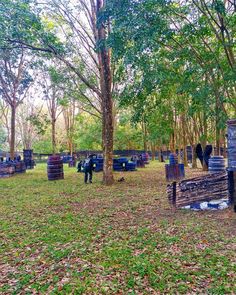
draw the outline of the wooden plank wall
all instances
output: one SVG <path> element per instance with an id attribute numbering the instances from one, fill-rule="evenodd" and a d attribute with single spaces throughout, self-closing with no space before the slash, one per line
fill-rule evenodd
<path id="1" fill-rule="evenodd" d="M 215 200 L 223 198 L 228 198 L 228 176 L 227 172 L 222 172 L 220 173 L 210 174 L 199 177 L 184 180 L 180 182 L 174 182 L 171 184 L 167 185 L 167 194 L 170 204 L 176 208 L 180 208 L 194 203 L 206 201 Z"/>

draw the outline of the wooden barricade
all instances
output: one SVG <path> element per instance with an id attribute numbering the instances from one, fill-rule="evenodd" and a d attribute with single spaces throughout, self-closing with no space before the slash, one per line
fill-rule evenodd
<path id="1" fill-rule="evenodd" d="M 167 194 L 170 204 L 176 208 L 180 208 L 194 203 L 215 200 L 223 198 L 228 198 L 228 177 L 227 172 L 222 172 L 220 173 L 210 174 L 199 177 L 184 180 L 178 183 L 174 182 L 171 184 L 167 185 Z"/>

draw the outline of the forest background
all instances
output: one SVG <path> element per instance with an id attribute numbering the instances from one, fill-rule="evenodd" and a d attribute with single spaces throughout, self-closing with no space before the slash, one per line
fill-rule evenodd
<path id="1" fill-rule="evenodd" d="M 28 0 L 21 1 L 11 0 L 3 0 L 0 5 L 0 130 L 0 148 L 4 150 L 19 150 L 33 148 L 35 152 L 46 153 L 92 149 L 101 150 L 107 146 L 107 155 L 114 149 L 141 149 L 153 151 L 183 149 L 186 163 L 186 146 L 190 145 L 194 151 L 199 142 L 204 147 L 209 143 L 216 147 L 216 155 L 221 147 L 225 147 L 226 120 L 235 116 L 236 104 L 236 58 L 235 54 L 236 8 L 235 1 L 207 0 L 179 1 L 128 0 L 120 1 L 111 0 L 107 1 L 81 0 L 72 1 L 51 0 L 44 3 Z"/>

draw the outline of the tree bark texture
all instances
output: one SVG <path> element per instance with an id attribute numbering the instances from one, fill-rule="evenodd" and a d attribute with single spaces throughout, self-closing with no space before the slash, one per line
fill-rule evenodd
<path id="1" fill-rule="evenodd" d="M 52 119 L 52 153 L 55 154 L 56 152 L 56 120 L 54 119 Z"/>
<path id="2" fill-rule="evenodd" d="M 103 155 L 104 159 L 103 176 L 103 181 L 105 185 L 110 185 L 114 182 L 113 171 L 113 132 L 114 128 L 113 115 L 113 103 L 111 89 L 111 72 L 110 55 L 109 51 L 106 47 L 105 43 L 106 39 L 106 26 L 103 22 L 98 25 L 98 35 L 97 42 L 99 47 L 98 56 L 100 67 L 100 80 L 102 101 L 103 139 Z M 104 6 L 104 2 L 101 0 L 97 0 L 97 20 L 101 10 Z"/>
<path id="3" fill-rule="evenodd" d="M 11 129 L 10 150 L 10 156 L 12 160 L 14 160 L 15 148 L 15 129 L 16 113 L 16 107 L 15 105 L 11 105 Z"/>

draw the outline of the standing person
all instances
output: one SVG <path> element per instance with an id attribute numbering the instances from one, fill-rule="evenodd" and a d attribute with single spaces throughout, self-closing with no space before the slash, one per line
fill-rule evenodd
<path id="1" fill-rule="evenodd" d="M 86 158 L 83 165 L 84 169 L 85 177 L 84 176 L 84 181 L 86 184 L 89 179 L 89 183 L 92 183 L 92 178 L 93 162 L 93 155 L 91 155 L 87 158 Z"/>
<path id="2" fill-rule="evenodd" d="M 78 163 L 77 168 L 77 172 L 81 172 L 82 164 L 83 166 L 83 162 L 81 159 Z"/>

